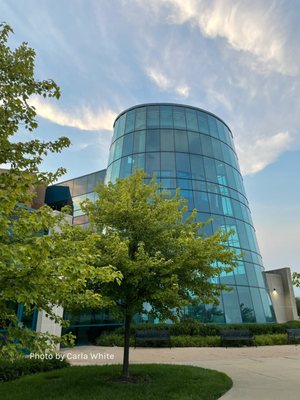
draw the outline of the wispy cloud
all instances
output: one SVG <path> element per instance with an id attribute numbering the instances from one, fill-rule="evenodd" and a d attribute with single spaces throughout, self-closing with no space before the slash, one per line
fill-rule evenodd
<path id="1" fill-rule="evenodd" d="M 220 104 L 229 111 L 232 112 L 233 108 L 228 96 L 226 96 L 221 92 L 217 90 L 216 90 L 211 87 L 212 88 L 207 88 L 206 93 L 209 102 L 215 109 L 216 104 L 218 103 Z"/>
<path id="2" fill-rule="evenodd" d="M 254 174 L 258 172 L 263 170 L 266 166 L 274 162 L 278 157 L 281 153 L 289 148 L 292 141 L 291 135 L 287 132 L 280 132 L 270 137 L 261 138 L 256 140 L 252 143 L 248 142 L 244 144 L 237 144 L 237 151 L 239 158 L 241 169 L 243 175 L 247 175 Z"/>
<path id="3" fill-rule="evenodd" d="M 223 38 L 232 49 L 245 52 L 254 57 L 248 60 L 243 57 L 243 62 L 248 61 L 250 67 L 257 69 L 270 70 L 275 70 L 285 75 L 296 75 L 298 71 L 298 66 L 296 61 L 287 56 L 286 50 L 288 39 L 284 30 L 284 24 L 277 14 L 274 2 L 259 3 L 251 1 L 238 2 L 234 0 L 184 0 L 152 0 L 149 6 L 156 10 L 156 15 L 163 13 L 169 23 L 178 24 L 190 23 L 193 26 L 198 26 L 202 34 L 209 38 Z M 163 2 L 166 7 L 161 7 Z"/>
<path id="4" fill-rule="evenodd" d="M 178 84 L 178 82 L 177 82 L 171 78 L 165 75 L 159 70 L 153 67 L 147 67 L 146 70 L 147 76 L 162 90 L 173 91 L 175 92 L 179 95 L 183 97 L 188 97 L 189 95 L 190 89 L 186 84 L 182 83 Z"/>
<path id="5" fill-rule="evenodd" d="M 37 114 L 41 117 L 59 125 L 73 127 L 82 130 L 88 130 L 92 131 L 99 130 L 112 130 L 114 121 L 117 115 L 118 114 L 109 109 L 101 109 L 97 112 L 92 111 L 87 107 L 82 107 L 71 112 L 66 112 L 61 110 L 57 107 L 36 97 L 31 99 L 31 103 L 36 109 Z"/>

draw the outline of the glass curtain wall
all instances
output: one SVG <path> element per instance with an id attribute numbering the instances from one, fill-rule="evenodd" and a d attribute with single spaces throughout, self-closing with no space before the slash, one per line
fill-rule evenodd
<path id="1" fill-rule="evenodd" d="M 231 132 L 229 128 L 221 119 L 210 113 L 194 107 L 171 104 L 149 104 L 134 107 L 123 112 L 116 118 L 105 181 L 115 182 L 116 178 L 124 178 L 133 173 L 135 169 L 144 169 L 149 176 L 154 176 L 171 192 L 180 187 L 181 195 L 187 199 L 190 212 L 195 207 L 198 211 L 198 220 L 205 221 L 209 218 L 214 219 L 204 229 L 205 235 L 210 235 L 220 228 L 235 231 L 227 245 L 243 255 L 233 273 L 219 275 L 218 281 L 232 287 L 231 291 L 222 293 L 219 306 L 205 305 L 201 304 L 197 307 L 187 307 L 185 313 L 193 318 L 206 322 L 240 323 L 247 322 L 274 322 L 275 318 L 271 300 L 267 291 L 263 273 L 263 265 L 250 212 Z"/>

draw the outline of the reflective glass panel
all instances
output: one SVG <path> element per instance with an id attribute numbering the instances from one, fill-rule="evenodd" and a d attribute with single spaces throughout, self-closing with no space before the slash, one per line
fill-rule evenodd
<path id="1" fill-rule="evenodd" d="M 259 289 L 260 291 L 262 302 L 263 307 L 265 314 L 267 323 L 268 322 L 274 322 L 275 320 L 274 312 L 272 304 L 270 298 L 265 289 Z"/>
<path id="2" fill-rule="evenodd" d="M 147 127 L 150 128 L 159 128 L 159 107 L 157 106 L 148 106 L 147 109 Z"/>
<path id="3" fill-rule="evenodd" d="M 73 191 L 72 195 L 75 196 L 80 195 L 87 192 L 87 176 L 85 176 L 78 178 L 74 179 L 73 187 Z"/>
<path id="4" fill-rule="evenodd" d="M 173 111 L 174 127 L 176 129 L 186 129 L 186 124 L 185 117 L 184 108 L 178 107 L 173 107 Z"/>
<path id="5" fill-rule="evenodd" d="M 192 181 L 189 179 L 177 179 L 177 187 L 182 188 L 180 189 L 185 189 L 192 190 Z"/>
<path id="6" fill-rule="evenodd" d="M 126 114 L 123 114 L 118 120 L 118 129 L 116 137 L 117 138 L 121 137 L 124 134 L 125 128 Z"/>
<path id="7" fill-rule="evenodd" d="M 134 130 L 135 120 L 135 112 L 136 111 L 132 110 L 128 112 L 127 111 L 126 118 L 125 129 L 125 133 L 132 132 Z"/>
<path id="8" fill-rule="evenodd" d="M 119 159 L 121 157 L 123 144 L 123 136 L 115 142 L 115 149 L 114 160 Z"/>
<path id="9" fill-rule="evenodd" d="M 217 176 L 216 171 L 215 160 L 210 158 L 204 157 L 203 156 L 204 162 L 204 166 L 205 170 L 206 178 L 208 181 L 217 182 Z"/>
<path id="10" fill-rule="evenodd" d="M 182 190 L 181 188 L 180 192 L 181 196 L 185 198 L 187 201 L 188 210 L 193 210 L 194 206 L 193 195 L 193 191 L 189 190 Z"/>
<path id="11" fill-rule="evenodd" d="M 251 297 L 249 288 L 247 287 L 239 286 L 237 287 L 238 291 L 238 294 L 239 300 L 242 319 L 244 323 L 252 323 L 256 322 L 255 314 Z"/>
<path id="12" fill-rule="evenodd" d="M 131 174 L 133 162 L 132 156 L 126 156 L 121 159 L 120 174 L 120 176 L 118 177 L 122 178 L 120 179 L 128 177 Z"/>
<path id="13" fill-rule="evenodd" d="M 175 154 L 171 152 L 161 152 L 161 174 L 160 172 L 161 177 L 176 177 L 175 162 Z"/>
<path id="14" fill-rule="evenodd" d="M 146 132 L 145 130 L 142 130 L 134 132 L 134 141 L 133 152 L 136 153 L 140 153 L 145 151 L 145 142 Z"/>
<path id="15" fill-rule="evenodd" d="M 224 160 L 221 146 L 221 142 L 217 139 L 213 138 L 211 138 L 212 147 L 213 149 L 213 153 L 214 157 L 220 160 Z"/>
<path id="16" fill-rule="evenodd" d="M 211 136 L 213 136 L 217 138 L 219 137 L 218 132 L 216 120 L 215 118 L 209 115 L 208 118 L 209 129 L 210 131 Z"/>
<path id="17" fill-rule="evenodd" d="M 130 134 L 126 134 L 123 138 L 123 144 L 122 155 L 123 157 L 128 155 L 131 154 L 132 154 L 133 140 L 133 133 L 128 133 Z"/>
<path id="18" fill-rule="evenodd" d="M 159 151 L 160 149 L 160 139 L 159 130 L 155 129 L 150 129 L 152 130 L 147 130 L 146 135 L 146 150 L 147 152 L 154 151 Z"/>
<path id="19" fill-rule="evenodd" d="M 258 283 L 255 269 L 253 264 L 246 262 L 245 265 L 247 275 L 250 287 L 251 286 L 258 286 Z"/>
<path id="20" fill-rule="evenodd" d="M 111 164 L 112 169 L 111 170 L 111 174 L 110 181 L 113 183 L 115 183 L 116 180 L 119 176 L 120 168 L 120 164 L 121 160 L 119 158 L 118 160 Z"/>
<path id="21" fill-rule="evenodd" d="M 204 213 L 209 213 L 210 211 L 210 205 L 208 197 L 208 194 L 205 192 L 194 191 L 194 204 L 196 209 L 201 213 L 206 212 Z"/>
<path id="22" fill-rule="evenodd" d="M 173 130 L 169 129 L 161 129 L 160 132 L 161 147 L 161 151 L 174 151 L 174 135 Z"/>
<path id="23" fill-rule="evenodd" d="M 237 266 L 234 269 L 235 278 L 237 285 L 248 285 L 248 281 L 244 264 L 242 261 L 239 261 Z"/>
<path id="24" fill-rule="evenodd" d="M 240 310 L 239 302 L 235 286 L 232 287 L 233 290 L 229 292 L 223 291 L 222 294 L 225 313 L 226 324 L 227 323 L 241 323 L 242 321 Z"/>
<path id="25" fill-rule="evenodd" d="M 200 133 L 201 132 L 207 134 L 209 134 L 209 129 L 208 125 L 207 116 L 206 114 L 200 111 L 197 111 L 198 125 Z"/>
<path id="26" fill-rule="evenodd" d="M 199 133 L 195 132 L 188 131 L 189 150 L 190 153 L 198 154 L 202 154 L 202 150 L 200 137 Z"/>
<path id="27" fill-rule="evenodd" d="M 89 174 L 87 177 L 87 192 L 90 192 L 94 190 L 96 186 L 96 175 L 94 172 L 93 174 Z"/>
<path id="28" fill-rule="evenodd" d="M 191 154 L 190 156 L 191 168 L 192 178 L 195 179 L 205 179 L 205 174 L 203 161 L 203 157 L 196 155 Z"/>
<path id="29" fill-rule="evenodd" d="M 176 166 L 177 176 L 180 178 L 189 178 L 191 177 L 190 164 L 189 155 L 184 153 L 176 153 Z"/>
<path id="30" fill-rule="evenodd" d="M 197 114 L 195 110 L 187 109 L 186 110 L 186 119 L 187 129 L 190 130 L 194 131 L 198 131 L 198 125 Z"/>
<path id="31" fill-rule="evenodd" d="M 133 155 L 133 161 L 132 172 L 134 172 L 136 170 L 143 169 L 144 171 L 145 167 L 145 154 L 143 153 L 141 154 L 137 154 Z"/>
<path id="32" fill-rule="evenodd" d="M 172 107 L 170 106 L 160 106 L 160 127 L 163 128 L 173 128 L 173 124 Z"/>
<path id="33" fill-rule="evenodd" d="M 160 171 L 160 153 L 146 153 L 146 172 L 151 176 L 156 175 L 154 176 L 158 176 Z"/>
<path id="34" fill-rule="evenodd" d="M 182 130 L 174 130 L 175 144 L 175 151 L 180 152 L 188 152 L 188 145 L 187 132 Z"/>
<path id="35" fill-rule="evenodd" d="M 136 130 L 146 129 L 146 108 L 142 107 L 144 108 L 140 108 L 136 109 L 135 114 L 136 112 L 135 129 Z"/>
<path id="36" fill-rule="evenodd" d="M 225 127 L 223 123 L 221 121 L 217 120 L 216 121 L 217 127 L 220 140 L 221 140 L 225 142 L 227 142 L 227 135 L 225 131 Z"/>
<path id="37" fill-rule="evenodd" d="M 264 323 L 267 321 L 266 320 L 262 303 L 259 289 L 251 287 L 250 286 L 250 291 L 253 304 L 255 310 L 256 320 L 257 323 Z"/>

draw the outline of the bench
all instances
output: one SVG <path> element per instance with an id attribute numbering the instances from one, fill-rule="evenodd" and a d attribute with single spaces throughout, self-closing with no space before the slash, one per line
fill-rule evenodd
<path id="1" fill-rule="evenodd" d="M 140 342 L 152 341 L 159 342 L 166 342 L 171 349 L 171 344 L 170 335 L 169 331 L 165 330 L 154 330 L 150 329 L 152 330 L 137 330 L 135 334 L 135 348 L 137 347 L 137 343 Z"/>
<path id="2" fill-rule="evenodd" d="M 222 330 L 220 331 L 221 341 L 221 346 L 226 346 L 227 349 L 227 344 L 231 342 L 246 342 L 249 344 L 253 343 L 252 344 L 256 346 L 255 337 L 254 339 L 253 333 L 249 330 Z"/>
<path id="3" fill-rule="evenodd" d="M 300 329 L 286 329 L 286 331 L 288 335 L 288 343 L 293 343 L 291 342 L 297 343 L 297 340 L 300 340 Z"/>

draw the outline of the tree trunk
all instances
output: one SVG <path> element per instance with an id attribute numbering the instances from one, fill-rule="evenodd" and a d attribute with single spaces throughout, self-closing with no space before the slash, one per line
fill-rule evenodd
<path id="1" fill-rule="evenodd" d="M 124 345 L 123 364 L 123 368 L 122 377 L 125 381 L 129 379 L 129 355 L 130 335 L 130 327 L 132 318 L 131 315 L 126 315 L 125 318 L 125 326 Z"/>

